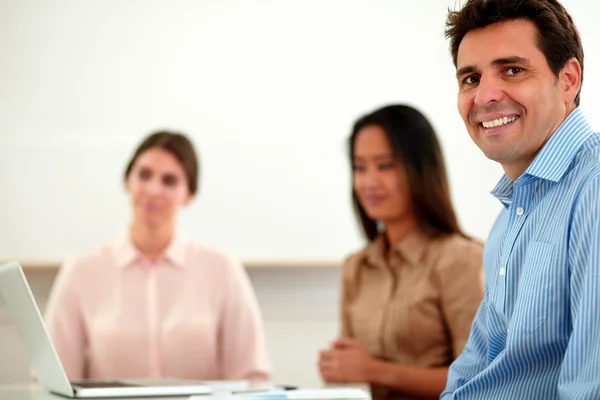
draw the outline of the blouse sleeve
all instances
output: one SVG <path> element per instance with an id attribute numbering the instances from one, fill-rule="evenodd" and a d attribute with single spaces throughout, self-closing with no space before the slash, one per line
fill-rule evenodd
<path id="1" fill-rule="evenodd" d="M 340 320 L 340 337 L 353 337 L 350 321 L 348 308 L 351 297 L 352 285 L 355 267 L 355 260 L 356 256 L 349 256 L 344 262 L 341 269 L 339 310 Z"/>
<path id="2" fill-rule="evenodd" d="M 483 246 L 476 242 L 460 238 L 458 243 L 453 241 L 450 245 L 446 247 L 441 259 L 438 278 L 441 291 L 441 297 L 442 311 L 451 337 L 453 353 L 453 358 L 458 357 L 463 350 L 468 339 L 475 314 L 483 298 L 484 286 Z"/>
<path id="3" fill-rule="evenodd" d="M 45 321 L 58 355 L 70 380 L 85 379 L 85 352 L 87 337 L 83 321 L 77 289 L 78 285 L 75 264 L 67 261 L 61 267 L 54 282 L 45 310 Z"/>
<path id="4" fill-rule="evenodd" d="M 232 380 L 237 379 L 270 380 L 270 367 L 265 342 L 264 331 L 260 309 L 250 281 L 240 262 L 229 259 L 230 266 L 225 286 L 225 298 L 222 311 L 219 335 L 221 362 L 221 373 L 222 379 Z"/>

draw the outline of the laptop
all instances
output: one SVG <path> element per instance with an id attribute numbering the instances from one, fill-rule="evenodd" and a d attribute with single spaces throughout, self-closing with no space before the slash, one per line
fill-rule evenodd
<path id="1" fill-rule="evenodd" d="M 207 381 L 202 381 L 178 379 L 122 379 L 106 381 L 96 380 L 86 380 L 70 382 L 57 354 L 20 264 L 16 262 L 0 265 L 0 301 L 2 300 L 25 346 L 30 363 L 36 374 L 40 384 L 51 392 L 70 398 L 142 397 L 206 395 L 212 393 L 212 385 Z"/>

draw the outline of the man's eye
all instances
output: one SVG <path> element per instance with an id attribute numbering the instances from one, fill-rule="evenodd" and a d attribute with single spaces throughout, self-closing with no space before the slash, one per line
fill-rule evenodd
<path id="1" fill-rule="evenodd" d="M 522 70 L 522 69 L 518 67 L 509 67 L 511 68 L 507 68 L 506 73 L 508 75 L 515 75 L 523 71 Z"/>
<path id="2" fill-rule="evenodd" d="M 479 81 L 479 77 L 475 75 L 471 75 L 464 79 L 463 82 L 466 84 L 474 84 L 478 82 Z"/>

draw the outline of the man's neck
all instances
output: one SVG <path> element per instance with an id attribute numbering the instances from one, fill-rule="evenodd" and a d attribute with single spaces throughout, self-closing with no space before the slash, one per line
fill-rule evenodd
<path id="1" fill-rule="evenodd" d="M 514 182 L 522 175 L 533 161 L 537 153 L 533 157 L 526 161 L 518 163 L 514 163 L 509 165 L 502 165 L 504 171 L 507 176 Z"/>
<path id="2" fill-rule="evenodd" d="M 529 158 L 525 160 L 521 160 L 510 164 L 501 164 L 506 175 L 514 182 L 524 173 L 534 160 L 541 150 L 548 142 L 558 129 L 570 115 L 577 107 L 574 103 L 566 109 L 565 115 L 563 119 L 558 122 L 550 135 L 546 139 L 534 154 Z"/>

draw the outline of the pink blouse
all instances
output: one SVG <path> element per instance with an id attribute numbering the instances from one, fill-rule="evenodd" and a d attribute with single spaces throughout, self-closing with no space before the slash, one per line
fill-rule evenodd
<path id="1" fill-rule="evenodd" d="M 152 264 L 138 252 L 131 242 L 128 234 L 123 234 L 117 240 L 89 253 L 66 262 L 59 271 L 47 305 L 46 322 L 59 356 L 70 379 L 93 378 L 168 377 L 211 380 L 224 379 L 270 379 L 270 373 L 260 312 L 252 287 L 242 265 L 229 256 L 191 241 L 177 234 L 163 256 Z"/>

